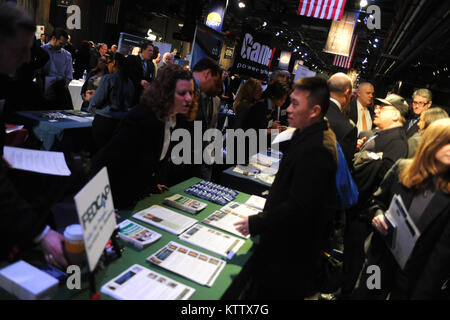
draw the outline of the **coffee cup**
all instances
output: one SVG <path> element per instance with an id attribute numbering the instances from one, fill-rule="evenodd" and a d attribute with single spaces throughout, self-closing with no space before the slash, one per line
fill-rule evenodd
<path id="1" fill-rule="evenodd" d="M 64 244 L 65 254 L 67 259 L 70 264 L 82 266 L 81 265 L 85 262 L 86 258 L 85 248 L 83 235 L 83 231 L 81 225 L 78 224 L 74 225 L 67 226 L 64 232 L 64 237 L 65 239 Z"/>

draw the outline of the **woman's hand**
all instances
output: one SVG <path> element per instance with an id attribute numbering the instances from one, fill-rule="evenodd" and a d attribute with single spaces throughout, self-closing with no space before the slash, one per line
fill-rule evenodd
<path id="1" fill-rule="evenodd" d="M 235 227 L 236 225 L 236 230 L 243 234 L 245 236 L 249 235 L 249 223 L 248 218 L 245 218 L 245 219 L 241 221 L 234 224 Z"/>
<path id="2" fill-rule="evenodd" d="M 169 188 L 167 186 L 159 184 L 157 184 L 157 188 L 161 194 L 165 192 L 165 191 L 169 191 Z"/>
<path id="3" fill-rule="evenodd" d="M 386 223 L 384 215 L 379 215 L 372 219 L 372 226 L 381 234 L 385 236 L 387 235 L 388 227 Z"/>

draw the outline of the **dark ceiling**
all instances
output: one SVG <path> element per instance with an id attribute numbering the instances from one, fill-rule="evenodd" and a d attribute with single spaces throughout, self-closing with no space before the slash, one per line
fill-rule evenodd
<path id="1" fill-rule="evenodd" d="M 368 15 L 364 10 L 360 10 L 359 0 L 347 0 L 345 11 L 360 11 L 359 22 L 355 30 L 359 38 L 352 67 L 360 71 L 361 80 L 370 80 L 386 86 L 394 84 L 401 80 L 404 86 L 427 86 L 448 96 L 450 92 L 449 54 L 450 50 L 450 1 L 432 0 L 382 0 L 368 1 L 369 5 L 378 5 L 381 10 L 381 30 L 369 30 L 364 22 Z M 266 32 L 273 37 L 274 44 L 282 50 L 294 52 L 294 60 L 307 53 L 304 59 L 307 66 L 318 71 L 329 73 L 346 70 L 332 66 L 334 56 L 323 51 L 332 21 L 312 18 L 296 15 L 300 0 L 241 0 L 247 4 L 245 8 L 238 8 L 238 0 L 230 0 L 222 30 L 230 40 L 240 38 L 244 25 Z M 133 10 L 150 15 L 161 15 L 179 19 L 185 22 L 185 33 L 191 33 L 196 21 L 203 21 L 208 9 L 208 0 L 168 0 L 162 1 L 138 0 L 133 2 Z M 366 58 L 368 63 L 362 63 Z M 263 27 L 264 21 L 268 24 Z"/>

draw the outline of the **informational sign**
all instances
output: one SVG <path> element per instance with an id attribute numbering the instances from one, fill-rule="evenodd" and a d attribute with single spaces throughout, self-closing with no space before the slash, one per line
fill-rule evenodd
<path id="1" fill-rule="evenodd" d="M 358 17 L 358 13 L 350 12 L 344 12 L 342 19 L 339 21 L 333 21 L 331 25 L 326 45 L 323 51 L 329 53 L 337 55 L 345 56 L 349 56 L 351 44 L 355 27 L 356 22 Z"/>
<path id="2" fill-rule="evenodd" d="M 118 48 L 118 50 L 121 54 L 126 55 L 132 54 L 132 52 L 134 47 L 139 47 L 143 41 L 147 40 L 143 37 L 141 37 L 133 35 L 126 33 L 120 33 L 119 43 Z"/>
<path id="3" fill-rule="evenodd" d="M 280 55 L 279 68 L 282 69 L 286 70 L 289 68 L 289 64 L 291 59 L 291 52 L 286 51 L 282 51 Z"/>
<path id="4" fill-rule="evenodd" d="M 116 227 L 116 221 L 111 189 L 109 182 L 107 170 L 105 166 L 74 198 L 81 226 L 82 225 L 85 248 L 90 271 L 94 270 L 107 244 Z"/>
<path id="5" fill-rule="evenodd" d="M 203 58 L 208 57 L 218 62 L 220 59 L 220 55 L 222 50 L 223 42 L 224 35 L 210 28 L 205 25 L 198 23 L 195 34 L 194 41 L 192 48 L 192 58 L 190 62 L 190 68 L 192 69 L 198 61 Z"/>
<path id="6" fill-rule="evenodd" d="M 235 48 L 234 47 L 230 47 L 228 45 L 225 49 L 224 55 L 224 59 L 232 59 L 234 55 Z"/>
<path id="7" fill-rule="evenodd" d="M 40 36 L 45 33 L 45 26 L 39 25 L 37 27 L 36 25 L 36 30 L 35 35 L 36 39 L 40 39 Z"/>
<path id="8" fill-rule="evenodd" d="M 267 78 L 274 54 L 277 49 L 271 46 L 272 39 L 270 35 L 266 33 L 259 33 L 247 27 L 245 28 L 239 44 L 236 51 L 234 64 L 233 67 L 233 72 L 243 75 L 263 80 Z"/>
<path id="9" fill-rule="evenodd" d="M 228 0 L 210 0 L 210 3 L 208 12 L 205 19 L 205 25 L 219 32 L 223 31 L 222 30 L 223 23 L 226 10 L 228 4 Z"/>
<path id="10" fill-rule="evenodd" d="M 316 72 L 309 70 L 306 66 L 300 65 L 298 65 L 296 70 L 294 70 L 295 76 L 294 82 L 295 81 L 296 81 L 303 78 L 312 77 L 316 76 Z"/>

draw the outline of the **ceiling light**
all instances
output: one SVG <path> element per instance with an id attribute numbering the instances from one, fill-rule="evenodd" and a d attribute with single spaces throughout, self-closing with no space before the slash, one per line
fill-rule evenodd
<path id="1" fill-rule="evenodd" d="M 267 22 L 264 21 L 262 26 L 265 27 L 267 26 Z"/>
<path id="2" fill-rule="evenodd" d="M 244 2 L 239 2 L 238 4 L 239 8 L 245 8 L 246 6 Z"/>
<path id="3" fill-rule="evenodd" d="M 377 44 L 379 42 L 378 38 L 375 38 L 374 40 Z"/>
<path id="4" fill-rule="evenodd" d="M 368 4 L 367 0 L 361 0 L 360 3 L 360 7 L 362 8 L 367 6 Z"/>
<path id="5" fill-rule="evenodd" d="M 377 48 L 377 45 L 375 44 L 372 46 L 375 48 Z"/>

